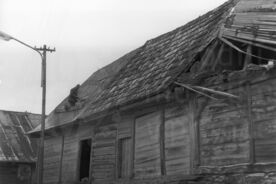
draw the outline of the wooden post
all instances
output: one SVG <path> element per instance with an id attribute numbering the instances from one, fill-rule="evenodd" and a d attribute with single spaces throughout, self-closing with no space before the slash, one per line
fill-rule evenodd
<path id="1" fill-rule="evenodd" d="M 216 58 L 214 64 L 213 62 L 212 71 L 216 71 L 215 70 L 221 58 L 225 48 L 225 44 L 223 43 L 221 43 L 219 50 L 219 51 Z"/>
<path id="2" fill-rule="evenodd" d="M 250 45 L 248 45 L 247 50 L 247 54 L 245 58 L 244 66 L 244 70 L 247 66 L 247 65 L 251 63 L 252 61 L 252 55 L 251 57 L 252 50 L 252 46 Z"/>
<path id="3" fill-rule="evenodd" d="M 206 50 L 201 60 L 201 64 L 202 63 L 200 68 L 203 69 L 210 64 L 209 63 L 209 62 L 212 58 L 213 60 L 214 55 L 214 51 L 217 46 L 218 46 L 219 42 L 217 41 L 216 41 L 210 45 Z"/>
<path id="4" fill-rule="evenodd" d="M 51 49 L 46 47 L 46 45 L 45 45 L 41 48 L 34 48 L 34 50 L 39 51 L 37 52 L 42 51 L 42 67 L 41 78 L 42 96 L 42 106 L 41 125 L 41 130 L 40 139 L 38 161 L 38 184 L 43 184 L 44 163 L 44 149 L 45 131 L 45 125 L 46 113 L 45 115 L 46 107 L 46 53 L 49 52 L 55 52 L 55 49 Z"/>
<path id="5" fill-rule="evenodd" d="M 248 120 L 249 126 L 248 124 L 249 140 L 250 151 L 249 160 L 250 164 L 254 164 L 255 162 L 255 147 L 254 132 L 252 116 L 252 101 L 251 86 L 250 82 L 247 82 L 246 86 L 247 98 L 247 112 Z M 251 63 L 252 61 L 252 55 L 251 57 L 252 50 L 252 46 L 249 44 L 247 48 L 247 54 L 245 58 L 244 69 L 248 66 L 247 65 Z"/>
<path id="6" fill-rule="evenodd" d="M 135 123 L 136 125 L 135 120 L 134 118 L 132 125 L 132 134 L 131 132 L 132 142 L 131 157 L 131 178 L 134 178 L 135 174 L 135 167 L 134 169 L 135 165 Z"/>
<path id="7" fill-rule="evenodd" d="M 194 166 L 197 167 L 200 165 L 200 134 L 199 119 L 196 118 L 197 114 L 196 115 L 197 111 L 197 95 L 195 95 L 192 101 L 192 106 L 194 126 L 194 130 L 195 136 L 194 134 L 195 141 L 194 139 L 195 144 L 194 153 L 195 157 L 194 155 Z"/>
<path id="8" fill-rule="evenodd" d="M 250 153 L 249 158 L 250 164 L 254 164 L 255 162 L 255 148 L 254 131 L 252 115 L 252 101 L 251 86 L 249 81 L 246 85 L 247 101 L 247 108 L 248 124 L 249 139 Z"/>
<path id="9" fill-rule="evenodd" d="M 189 120 L 190 144 L 190 174 L 193 174 L 194 172 L 195 167 L 196 153 L 196 132 L 195 126 L 194 109 L 195 109 L 194 106 L 195 105 L 194 96 L 191 92 L 188 92 L 189 103 Z"/>
<path id="10" fill-rule="evenodd" d="M 63 159 L 64 145 L 64 135 L 62 135 L 61 138 L 62 138 L 61 149 L 60 159 L 59 166 L 59 183 L 61 184 L 62 182 L 62 169 Z"/>
<path id="11" fill-rule="evenodd" d="M 160 144 L 160 155 L 161 171 L 161 175 L 166 175 L 165 158 L 165 112 L 163 108 L 161 112 L 161 116 L 160 133 L 160 140 L 159 138 Z"/>

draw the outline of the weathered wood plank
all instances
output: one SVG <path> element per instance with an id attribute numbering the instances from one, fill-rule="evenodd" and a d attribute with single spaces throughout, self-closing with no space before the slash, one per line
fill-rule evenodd
<path id="1" fill-rule="evenodd" d="M 182 108 L 176 107 L 170 107 L 165 110 L 165 114 L 170 117 L 165 119 L 165 160 L 167 175 L 172 175 L 177 174 L 184 173 L 188 174 L 190 169 L 190 136 L 189 121 L 190 119 L 187 106 L 183 106 Z"/>
<path id="2" fill-rule="evenodd" d="M 274 78 L 273 80 L 269 80 L 251 86 L 252 90 L 251 89 L 252 97 L 252 111 L 253 123 L 254 127 L 253 129 L 255 141 L 255 156 L 256 162 L 275 162 L 276 160 L 275 152 L 276 148 L 276 91 L 275 93 L 276 85 L 276 81 Z"/>
<path id="3" fill-rule="evenodd" d="M 116 167 L 116 148 L 117 142 L 116 144 L 117 134 L 117 124 L 111 123 L 113 124 L 106 124 L 106 125 L 95 128 L 95 133 L 93 138 L 92 149 L 92 158 L 91 169 L 93 181 L 94 182 L 113 180 L 115 179 Z"/>
<path id="4" fill-rule="evenodd" d="M 198 112 L 197 116 L 199 123 L 200 141 L 200 164 L 204 166 L 205 165 L 211 165 L 215 166 L 228 165 L 239 163 L 245 163 L 249 161 L 249 134 L 248 107 L 247 100 L 241 101 L 237 103 L 229 101 L 214 101 L 210 100 L 205 103 L 196 103 L 199 105 L 205 105 L 202 107 L 197 107 L 202 110 Z M 236 89 L 231 89 L 229 92 L 238 96 L 242 99 L 247 99 L 244 87 L 240 87 Z"/>
<path id="5" fill-rule="evenodd" d="M 45 181 L 57 182 L 59 181 L 60 165 L 61 154 L 62 140 L 61 136 L 59 136 L 55 137 L 49 138 L 45 140 L 45 149 L 44 156 L 45 154 L 44 161 L 44 173 L 43 173 Z"/>
<path id="6" fill-rule="evenodd" d="M 135 177 L 149 177 L 161 175 L 160 151 L 160 134 L 161 116 L 161 112 L 156 112 L 137 118 L 135 124 L 135 154 L 134 167 Z"/>

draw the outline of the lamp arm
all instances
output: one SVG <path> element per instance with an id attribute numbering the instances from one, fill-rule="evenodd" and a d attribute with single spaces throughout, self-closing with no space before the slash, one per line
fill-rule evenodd
<path id="1" fill-rule="evenodd" d="M 29 48 L 37 52 L 41 57 L 42 60 L 43 58 L 43 57 L 42 53 L 37 50 L 37 49 L 21 41 L 13 37 L 12 38 L 13 40 L 19 43 L 24 45 Z"/>

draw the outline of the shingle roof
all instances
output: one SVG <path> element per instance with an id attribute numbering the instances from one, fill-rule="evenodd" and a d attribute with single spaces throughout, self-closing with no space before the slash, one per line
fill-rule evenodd
<path id="1" fill-rule="evenodd" d="M 36 159 L 37 147 L 37 143 L 33 140 L 24 134 L 36 127 L 40 124 L 40 115 L 22 112 L 1 111 L 1 109 L 0 114 L 0 162 L 34 162 Z"/>
<path id="2" fill-rule="evenodd" d="M 99 112 L 137 100 L 148 97 L 153 94 L 156 94 L 167 88 L 178 75 L 190 66 L 193 61 L 193 58 L 200 52 L 204 50 L 209 43 L 217 37 L 221 26 L 233 6 L 234 8 L 235 1 L 231 0 L 219 7 L 177 29 L 160 36 L 154 39 L 147 41 L 143 47 L 132 57 L 124 68 L 120 72 L 113 81 L 98 97 L 95 101 L 91 102 L 87 109 L 80 117 L 81 119 Z"/>
<path id="3" fill-rule="evenodd" d="M 84 100 L 83 106 L 79 109 L 71 111 L 61 111 L 57 112 L 57 110 L 63 107 L 67 99 L 66 99 L 50 114 L 46 123 L 46 129 L 66 124 L 109 109 L 115 107 L 159 93 L 166 89 L 175 79 L 177 76 L 191 65 L 195 56 L 206 48 L 217 36 L 223 22 L 236 2 L 236 0 L 229 0 L 228 2 L 181 27 L 148 41 L 141 47 L 133 51 L 93 74 L 88 80 L 81 85 L 79 94 L 80 98 Z M 32 132 L 39 131 L 39 127 Z"/>
<path id="4" fill-rule="evenodd" d="M 71 122 L 75 120 L 78 116 L 78 115 L 82 113 L 84 109 L 88 104 L 88 102 L 91 102 L 95 100 L 97 96 L 101 94 L 101 93 L 106 87 L 114 77 L 129 60 L 135 53 L 139 51 L 139 48 L 127 54 L 92 74 L 80 87 L 78 91 L 78 96 L 80 99 L 81 103 L 77 105 L 72 109 L 66 110 L 65 107 L 68 102 L 68 97 L 63 100 L 49 115 L 46 121 L 45 129 L 48 129 L 54 127 L 63 125 Z M 39 131 L 41 129 L 39 125 L 37 128 L 29 132 L 30 133 Z"/>

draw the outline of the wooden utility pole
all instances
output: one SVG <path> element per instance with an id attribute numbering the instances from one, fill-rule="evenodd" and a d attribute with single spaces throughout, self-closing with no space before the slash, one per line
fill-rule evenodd
<path id="1" fill-rule="evenodd" d="M 45 121 L 46 117 L 45 113 L 46 99 L 46 53 L 49 52 L 54 52 L 56 51 L 54 47 L 54 49 L 47 48 L 46 45 L 43 45 L 43 47 L 37 48 L 32 46 L 5 33 L 0 31 L 0 38 L 6 41 L 13 40 L 35 51 L 41 56 L 42 62 L 41 80 L 42 94 L 42 107 L 41 126 L 41 134 L 39 147 L 38 154 L 37 166 L 38 172 L 38 184 L 43 184 L 43 170 L 44 152 L 44 148 L 45 128 Z"/>
<path id="2" fill-rule="evenodd" d="M 42 96 L 42 107 L 41 126 L 41 132 L 39 148 L 38 161 L 37 165 L 38 169 L 38 184 L 43 184 L 43 180 L 44 162 L 44 148 L 45 130 L 45 122 L 46 116 L 45 112 L 46 106 L 46 56 L 47 52 L 55 52 L 55 48 L 53 49 L 47 48 L 45 44 L 43 47 L 37 48 L 35 47 L 34 49 L 40 52 L 42 52 L 42 69 L 41 78 Z"/>

